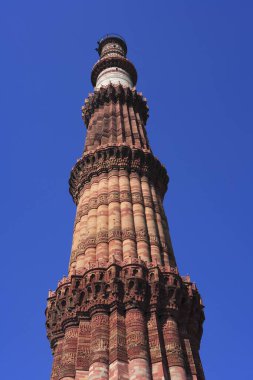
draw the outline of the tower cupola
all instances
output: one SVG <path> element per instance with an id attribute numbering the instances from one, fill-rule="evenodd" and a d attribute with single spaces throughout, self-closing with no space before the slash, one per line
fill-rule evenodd
<path id="1" fill-rule="evenodd" d="M 127 50 L 127 46 L 124 39 L 120 36 L 115 34 L 107 34 L 98 41 L 98 45 L 97 50 L 100 57 L 99 61 L 95 64 L 92 70 L 91 79 L 93 86 L 98 89 L 103 86 L 104 87 L 111 83 L 112 84 L 116 85 L 120 84 L 125 87 L 133 88 L 136 84 L 137 80 L 137 73 L 135 68 L 133 64 L 126 58 Z"/>

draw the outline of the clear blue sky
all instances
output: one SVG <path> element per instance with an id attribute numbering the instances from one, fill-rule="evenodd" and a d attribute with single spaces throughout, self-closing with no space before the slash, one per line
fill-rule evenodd
<path id="1" fill-rule="evenodd" d="M 167 167 L 171 180 L 165 203 L 175 251 L 181 274 L 189 273 L 198 286 L 206 306 L 206 318 L 201 353 L 207 380 L 253 379 L 252 352 L 252 282 L 253 148 L 252 73 L 253 1 L 214 0 L 118 1 L 56 0 L 4 0 L 1 7 L 0 18 L 1 58 L 0 62 L 1 122 L 1 161 L 2 167 L 1 204 L 1 294 L 1 379 L 49 380 L 51 366 L 51 355 L 44 327 L 44 313 L 48 288 L 55 288 L 58 280 L 66 273 L 70 252 L 75 208 L 68 191 L 69 171 L 82 151 L 85 135 L 80 109 L 84 99 L 92 89 L 90 78 L 91 67 L 97 59 L 96 42 L 103 33 L 114 32 L 123 35 L 128 43 L 129 57 L 135 64 L 139 75 L 137 87 L 148 98 L 150 114 L 147 128 L 153 151 Z"/>

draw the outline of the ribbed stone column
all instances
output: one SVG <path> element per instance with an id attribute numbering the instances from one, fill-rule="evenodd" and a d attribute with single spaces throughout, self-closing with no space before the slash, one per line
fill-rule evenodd
<path id="1" fill-rule="evenodd" d="M 168 248 L 165 237 L 164 230 L 162 222 L 162 217 L 161 217 L 159 204 L 156 192 L 156 190 L 153 184 L 150 186 L 151 190 L 152 198 L 153 202 L 157 226 L 162 250 L 161 255 L 162 264 L 167 265 L 169 265 Z"/>
<path id="2" fill-rule="evenodd" d="M 106 104 L 102 107 L 101 113 L 103 124 L 102 128 L 104 133 L 101 136 L 101 142 L 100 140 L 101 145 L 104 145 L 108 143 L 109 132 L 108 134 L 110 121 L 107 115 L 111 115 L 112 105 L 113 104 Z"/>
<path id="3" fill-rule="evenodd" d="M 127 343 L 127 349 L 129 364 L 129 379 L 132 380 L 144 379 L 151 380 L 151 371 L 148 354 L 147 328 L 145 319 L 141 310 L 137 308 L 127 310 L 126 315 L 126 321 Z"/>
<path id="4" fill-rule="evenodd" d="M 190 341 L 193 358 L 196 370 L 196 379 L 199 380 L 204 380 L 205 378 L 203 369 L 199 353 L 199 342 L 195 341 L 197 340 L 193 338 Z"/>
<path id="5" fill-rule="evenodd" d="M 148 149 L 149 149 L 149 143 L 148 138 L 146 132 L 145 126 L 143 122 L 140 117 L 139 112 L 135 112 L 136 120 L 138 126 L 139 134 L 140 132 L 140 137 L 142 141 L 145 148 Z"/>
<path id="6" fill-rule="evenodd" d="M 90 185 L 86 185 L 86 186 L 78 204 L 78 212 L 76 218 L 76 219 L 80 220 L 79 224 L 79 237 L 77 233 L 74 236 L 74 240 L 76 240 L 78 245 L 76 261 L 76 270 L 80 270 L 84 268 L 85 266 L 85 246 L 87 238 L 87 232 L 88 210 L 89 199 L 90 189 Z"/>
<path id="7" fill-rule="evenodd" d="M 88 379 L 89 370 L 90 356 L 91 352 L 90 348 L 91 340 L 91 329 L 90 320 L 81 320 L 79 326 L 78 337 L 77 348 L 76 369 L 77 371 L 75 380 L 79 380 Z"/>
<path id="8" fill-rule="evenodd" d="M 62 352 L 61 364 L 60 375 L 59 379 L 64 380 L 76 379 L 75 378 L 76 355 L 77 351 L 78 330 L 78 326 L 71 326 L 66 328 L 63 345 Z"/>
<path id="9" fill-rule="evenodd" d="M 77 256 L 79 252 L 78 251 L 78 247 L 80 238 L 81 230 L 81 225 L 82 209 L 82 205 L 81 198 L 77 206 L 75 221 L 74 226 L 72 244 L 71 255 L 70 259 L 69 268 L 69 273 L 73 273 L 76 267 Z"/>
<path id="10" fill-rule="evenodd" d="M 159 245 L 159 238 L 156 223 L 155 213 L 153 209 L 153 205 L 151 192 L 148 178 L 143 176 L 141 179 L 142 190 L 144 199 L 145 211 L 147 225 L 150 242 L 151 252 L 152 261 L 161 264 L 161 258 Z"/>
<path id="11" fill-rule="evenodd" d="M 97 222 L 96 245 L 96 260 L 99 261 L 107 262 L 109 258 L 108 247 L 108 182 L 107 173 L 102 173 L 99 177 L 98 183 L 97 212 Z"/>
<path id="12" fill-rule="evenodd" d="M 110 327 L 109 350 L 109 360 L 110 364 L 109 369 L 109 380 L 117 380 L 119 379 L 124 380 L 129 380 L 128 365 L 128 361 L 126 343 L 126 335 L 125 320 L 123 312 L 118 310 L 119 309 L 114 309 L 110 315 L 110 321 L 109 323 Z"/>
<path id="13" fill-rule="evenodd" d="M 166 243 L 167 251 L 168 249 L 168 254 L 169 262 L 171 266 L 176 267 L 176 262 L 170 236 L 168 223 L 167 220 L 164 210 L 162 200 L 159 194 L 157 194 L 157 198 L 160 210 L 161 220 L 163 228 Z"/>
<path id="14" fill-rule="evenodd" d="M 109 252 L 109 259 L 115 258 L 115 260 L 122 261 L 123 259 L 123 252 L 121 232 L 121 215 L 120 196 L 119 181 L 119 177 L 118 170 L 113 170 L 108 173 L 108 201 L 109 203 L 108 208 L 109 224 L 108 228 Z"/>
<path id="15" fill-rule="evenodd" d="M 128 109 L 128 114 L 131 126 L 132 132 L 133 145 L 138 147 L 142 147 L 143 145 L 142 141 L 140 138 L 137 124 L 136 119 L 136 117 L 132 106 L 130 105 Z"/>
<path id="16" fill-rule="evenodd" d="M 62 355 L 63 339 L 59 339 L 56 344 L 55 348 L 54 349 L 54 357 L 52 371 L 51 376 L 51 380 L 58 380 L 60 375 L 61 361 Z"/>
<path id="17" fill-rule="evenodd" d="M 121 226 L 122 230 L 123 250 L 123 258 L 133 257 L 137 257 L 136 244 L 134 223 L 132 202 L 130 184 L 128 171 L 124 170 L 120 170 L 119 173 L 120 198 L 121 204 Z"/>
<path id="18" fill-rule="evenodd" d="M 124 103 L 122 106 L 123 111 L 123 115 L 125 131 L 125 140 L 128 145 L 133 145 L 132 137 L 132 133 L 131 126 L 128 113 L 128 109 L 127 104 Z"/>
<path id="19" fill-rule="evenodd" d="M 89 206 L 87 225 L 87 233 L 85 257 L 85 265 L 87 268 L 89 263 L 94 263 L 96 260 L 96 240 L 97 218 L 97 196 L 98 178 L 94 177 L 91 182 L 91 185 L 89 199 L 89 203 L 88 208 Z"/>
<path id="20" fill-rule="evenodd" d="M 95 312 L 92 316 L 91 323 L 91 365 L 89 371 L 89 380 L 108 380 L 109 376 L 109 318 L 108 314 L 104 311 L 100 310 Z"/>
<path id="21" fill-rule="evenodd" d="M 183 355 L 183 351 L 181 345 L 178 328 L 176 320 L 172 316 L 168 316 L 163 326 L 163 332 L 165 345 L 166 353 L 169 369 L 170 376 L 171 380 L 187 380 L 185 369 L 185 365 Z"/>
<path id="22" fill-rule="evenodd" d="M 133 208 L 134 222 L 136 235 L 137 247 L 137 254 L 143 261 L 150 262 L 151 260 L 150 251 L 150 247 L 148 241 L 148 237 L 146 221 L 145 210 L 143 205 L 143 201 L 141 183 L 140 178 L 138 173 L 132 172 L 130 175 L 130 182 L 132 198 Z"/>
<path id="23" fill-rule="evenodd" d="M 185 358 L 186 358 L 188 371 L 189 371 L 193 380 L 197 380 L 197 374 L 196 367 L 194 361 L 193 355 L 191 347 L 190 339 L 188 338 L 187 334 L 181 334 L 183 335 L 183 339 L 184 349 L 186 355 Z"/>
<path id="24" fill-rule="evenodd" d="M 111 132 L 111 135 L 109 132 L 109 143 L 113 144 L 117 142 L 117 124 L 116 119 L 117 115 L 116 106 L 113 102 L 107 107 L 108 117 L 108 130 L 112 131 Z"/>
<path id="25" fill-rule="evenodd" d="M 160 327 L 157 322 L 156 310 L 153 308 L 150 313 L 149 315 L 147 327 L 148 327 L 149 347 L 150 351 L 150 355 L 152 366 L 152 373 L 153 379 L 158 380 L 162 380 L 166 379 L 167 380 L 167 374 L 168 368 L 164 365 L 161 351 L 160 336 Z"/>

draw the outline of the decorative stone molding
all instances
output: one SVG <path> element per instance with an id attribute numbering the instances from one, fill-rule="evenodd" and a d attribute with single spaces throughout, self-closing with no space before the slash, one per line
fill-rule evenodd
<path id="1" fill-rule="evenodd" d="M 96 244 L 104 242 L 106 242 L 107 244 L 108 240 L 108 232 L 106 231 L 101 231 L 97 233 L 96 240 Z"/>
<path id="2" fill-rule="evenodd" d="M 144 198 L 144 203 L 146 207 L 154 208 L 153 207 L 153 202 L 152 197 L 148 196 L 147 196 L 142 197 Z"/>
<path id="3" fill-rule="evenodd" d="M 102 194 L 100 194 L 97 198 L 97 207 L 101 205 L 108 205 L 108 194 L 106 193 Z"/>
<path id="4" fill-rule="evenodd" d="M 111 67 L 117 67 L 122 69 L 127 72 L 130 76 L 133 84 L 135 87 L 137 80 L 137 73 L 135 68 L 133 64 L 127 59 L 121 56 L 115 56 L 111 57 L 106 57 L 99 60 L 93 67 L 91 77 L 91 81 L 94 87 L 96 86 L 97 79 L 99 75 L 102 71 Z"/>
<path id="5" fill-rule="evenodd" d="M 95 209 L 97 209 L 98 205 L 97 206 L 97 201 L 98 201 L 97 197 L 95 198 L 91 198 L 89 199 L 88 210 Z"/>
<path id="6" fill-rule="evenodd" d="M 122 234 L 121 229 L 115 228 L 108 231 L 108 242 L 112 240 L 118 239 L 116 240 L 122 240 Z"/>
<path id="7" fill-rule="evenodd" d="M 134 110 L 139 113 L 145 125 L 149 116 L 149 109 L 147 103 L 147 99 L 142 96 L 142 93 L 137 92 L 135 88 L 131 89 L 128 87 L 124 87 L 121 85 L 116 86 L 111 84 L 106 87 L 102 87 L 98 90 L 95 90 L 94 93 L 89 94 L 89 98 L 85 99 L 85 104 L 82 108 L 82 117 L 87 127 L 89 126 L 89 122 L 92 114 L 101 106 L 107 104 L 111 102 L 115 103 L 120 102 L 121 104 L 125 104 L 133 106 Z"/>
<path id="8" fill-rule="evenodd" d="M 125 191 L 120 191 L 120 202 L 132 202 L 132 199 L 131 192 Z"/>
<path id="9" fill-rule="evenodd" d="M 111 191 L 110 193 L 109 191 L 108 198 L 108 203 L 115 202 L 120 202 L 120 192 L 118 191 Z"/>
<path id="10" fill-rule="evenodd" d="M 130 229 L 123 229 L 121 230 L 122 240 L 130 239 L 134 241 L 136 240 L 136 236 L 134 231 Z"/>
<path id="11" fill-rule="evenodd" d="M 75 274 L 60 281 L 57 290 L 50 294 L 46 311 L 48 336 L 53 346 L 64 333 L 66 326 L 77 326 L 84 316 L 88 322 L 96 310 L 103 310 L 110 314 L 114 309 L 116 304 L 120 310 L 128 309 L 134 306 L 146 311 L 151 310 L 163 315 L 163 322 L 171 335 L 174 330 L 170 328 L 168 317 L 173 316 L 178 318 L 182 327 L 199 342 L 202 334 L 202 324 L 204 319 L 203 308 L 200 297 L 195 285 L 190 282 L 185 282 L 177 273 L 176 268 L 156 266 L 152 264 L 147 265 L 136 258 L 129 261 L 114 263 L 98 263 L 87 269 L 81 274 Z M 173 365 L 177 365 L 176 360 L 182 356 L 182 348 L 172 342 L 167 344 L 166 349 L 171 358 L 175 355 L 177 359 L 173 359 Z M 69 329 L 65 334 L 65 339 L 76 337 L 77 331 Z"/>
<path id="12" fill-rule="evenodd" d="M 146 241 L 148 244 L 149 240 L 149 237 L 146 229 L 138 229 L 140 230 L 136 230 L 136 239 L 137 243 L 139 241 Z"/>
<path id="13" fill-rule="evenodd" d="M 132 203 L 134 204 L 139 203 L 143 205 L 144 203 L 142 194 L 138 192 L 134 193 L 132 193 Z"/>
<path id="14" fill-rule="evenodd" d="M 77 204 L 85 184 L 90 182 L 93 177 L 97 177 L 101 172 L 109 172 L 115 169 L 123 169 L 129 171 L 136 171 L 141 176 L 147 176 L 155 185 L 158 190 L 160 190 L 161 197 L 163 197 L 167 189 L 167 185 L 169 180 L 166 170 L 157 158 L 154 157 L 152 153 L 124 145 L 117 146 L 111 145 L 112 146 L 101 147 L 95 151 L 85 154 L 76 164 L 72 170 L 69 182 L 71 194 L 75 203 Z M 151 198 L 145 197 L 144 198 L 145 205 L 153 204 Z M 131 198 L 131 193 L 125 196 L 129 199 Z M 94 207 L 97 199 L 93 199 Z M 120 195 L 122 201 L 123 194 Z"/>

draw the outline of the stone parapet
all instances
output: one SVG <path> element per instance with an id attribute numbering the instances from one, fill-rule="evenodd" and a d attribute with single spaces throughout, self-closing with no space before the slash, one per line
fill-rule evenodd
<path id="1" fill-rule="evenodd" d="M 96 177 L 102 173 L 108 173 L 116 169 L 125 169 L 128 173 L 135 172 L 142 176 L 146 176 L 156 187 L 162 198 L 167 190 L 167 186 L 169 179 L 166 169 L 160 162 L 150 151 L 131 147 L 125 144 L 120 144 L 116 145 L 112 144 L 112 145 L 101 146 L 97 149 L 86 154 L 80 159 L 76 163 L 72 170 L 69 182 L 71 194 L 75 203 L 78 203 L 80 196 L 84 190 L 86 184 L 90 182 L 93 177 Z"/>
<path id="2" fill-rule="evenodd" d="M 147 99 L 143 96 L 141 92 L 137 92 L 135 88 L 130 89 L 129 87 L 125 87 L 121 85 L 114 85 L 110 84 L 106 87 L 102 87 L 98 90 L 95 90 L 94 93 L 90 93 L 87 99 L 85 99 L 85 104 L 82 108 L 82 118 L 88 128 L 92 115 L 99 109 L 101 113 L 101 108 L 107 104 L 120 102 L 120 104 L 126 104 L 132 107 L 135 112 L 138 112 L 143 123 L 145 125 L 149 115 L 149 109 L 147 103 Z M 105 115 L 108 117 L 111 115 Z"/>
<path id="3" fill-rule="evenodd" d="M 60 281 L 55 292 L 50 292 L 46 311 L 48 336 L 55 354 L 55 360 L 52 379 L 58 380 L 57 376 L 75 376 L 75 370 L 98 372 L 103 371 L 108 375 L 110 365 L 116 361 L 127 363 L 129 372 L 135 371 L 133 362 L 137 359 L 141 361 L 143 370 L 151 375 L 152 371 L 161 371 L 167 368 L 175 371 L 174 367 L 187 368 L 187 359 L 191 361 L 189 369 L 192 373 L 200 371 L 198 359 L 196 352 L 195 339 L 200 342 L 204 317 L 203 308 L 199 294 L 194 284 L 182 280 L 176 268 L 156 265 L 152 263 L 147 264 L 141 260 L 131 258 L 123 262 L 97 263 Z M 186 330 L 188 339 L 187 344 L 183 344 L 185 336 Z M 121 363 L 120 368 L 126 372 L 126 367 Z M 190 330 L 194 320 L 194 331 Z M 152 366 L 156 363 L 161 363 L 161 366 Z"/>

